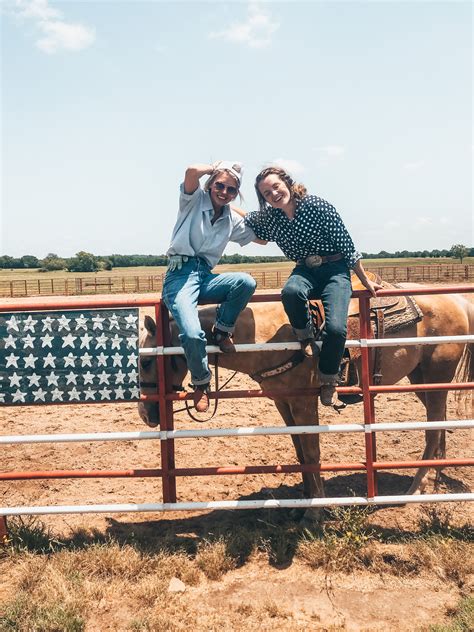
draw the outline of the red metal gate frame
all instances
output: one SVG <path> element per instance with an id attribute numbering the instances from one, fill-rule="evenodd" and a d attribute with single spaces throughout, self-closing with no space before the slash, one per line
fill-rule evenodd
<path id="1" fill-rule="evenodd" d="M 376 454 L 376 431 L 365 432 L 365 461 L 361 462 L 302 465 L 298 464 L 249 466 L 181 468 L 176 468 L 175 460 L 174 439 L 166 438 L 160 440 L 161 468 L 134 469 L 109 471 L 105 470 L 67 470 L 0 473 L 0 480 L 9 480 L 75 478 L 161 477 L 164 503 L 177 503 L 176 479 L 180 476 L 199 476 L 337 471 L 365 471 L 367 479 L 367 498 L 372 500 L 377 493 L 377 471 L 387 469 L 409 469 L 424 466 L 440 467 L 474 465 L 474 459 L 448 459 L 428 461 L 404 461 L 378 462 Z M 157 326 L 157 347 L 170 346 L 169 314 L 159 295 L 152 294 L 140 297 L 121 296 L 105 297 L 65 297 L 58 301 L 58 297 L 2 301 L 2 312 L 27 311 L 42 311 L 64 309 L 135 307 L 154 306 Z M 369 425 L 376 424 L 374 398 L 377 393 L 400 392 L 415 392 L 435 390 L 461 390 L 474 389 L 474 383 L 442 383 L 402 386 L 398 385 L 376 386 L 372 385 L 371 355 L 368 345 L 361 345 L 362 366 L 361 387 L 337 388 L 340 393 L 361 393 L 363 398 L 364 424 Z M 192 398 L 192 394 L 172 392 L 169 367 L 170 357 L 163 355 L 156 355 L 158 376 L 157 395 L 140 396 L 142 401 L 158 402 L 160 417 L 160 431 L 174 430 L 173 402 Z M 240 390 L 210 393 L 210 398 L 247 398 L 277 396 L 295 397 L 317 395 L 318 389 Z M 421 287 L 407 289 L 395 288 L 378 292 L 378 296 L 422 295 L 464 293 L 474 292 L 474 285 Z M 370 323 L 370 297 L 367 291 L 362 290 L 352 293 L 359 301 L 361 341 L 373 337 Z M 280 301 L 280 294 L 271 293 L 254 296 L 252 302 Z M 6 536 L 6 518 L 0 516 L 0 540 Z"/>

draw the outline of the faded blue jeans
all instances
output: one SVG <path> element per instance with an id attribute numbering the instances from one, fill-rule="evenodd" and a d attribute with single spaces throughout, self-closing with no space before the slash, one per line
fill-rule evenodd
<path id="1" fill-rule="evenodd" d="M 247 273 L 231 273 L 213 274 L 206 261 L 198 257 L 190 257 L 187 262 L 183 262 L 181 270 L 167 271 L 165 278 L 162 296 L 165 303 L 176 322 L 180 333 L 179 337 L 184 350 L 193 385 L 208 384 L 211 378 L 206 351 L 206 337 L 198 317 L 198 301 L 219 303 L 216 313 L 216 327 L 222 331 L 233 332 L 237 318 L 255 291 L 256 281 Z"/>
<path id="2" fill-rule="evenodd" d="M 282 300 L 285 310 L 299 340 L 315 337 L 308 309 L 308 299 L 320 298 L 323 304 L 325 315 L 325 325 L 322 336 L 322 346 L 319 358 L 319 372 L 325 376 L 334 376 L 338 374 L 341 360 L 343 356 L 347 332 L 347 325 L 348 307 L 352 292 L 349 269 L 343 260 L 324 264 L 317 268 L 311 269 L 303 265 L 296 266 L 282 289 Z"/>

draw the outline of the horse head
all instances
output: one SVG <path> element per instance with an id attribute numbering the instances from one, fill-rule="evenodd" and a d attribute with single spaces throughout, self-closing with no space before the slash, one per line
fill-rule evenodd
<path id="1" fill-rule="evenodd" d="M 142 394 L 147 395 L 157 394 L 158 378 L 157 365 L 155 356 L 141 356 L 139 362 L 139 370 L 140 390 Z M 144 319 L 139 335 L 139 344 L 140 348 L 157 347 L 156 328 L 156 324 L 153 318 L 147 315 Z M 153 427 L 158 426 L 160 419 L 159 406 L 157 402 L 144 402 L 140 401 L 138 405 L 138 411 L 141 418 L 148 426 Z M 186 374 L 187 370 L 185 361 L 179 356 L 171 356 L 171 378 L 173 386 L 181 384 Z"/>

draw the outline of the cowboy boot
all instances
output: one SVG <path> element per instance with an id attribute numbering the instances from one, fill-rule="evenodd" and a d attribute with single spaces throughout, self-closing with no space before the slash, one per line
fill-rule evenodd
<path id="1" fill-rule="evenodd" d="M 194 390 L 193 399 L 194 407 L 197 412 L 203 413 L 208 411 L 210 403 L 208 394 L 209 390 L 209 383 L 205 384 L 199 385 L 194 385 Z"/>
<path id="2" fill-rule="evenodd" d="M 224 353 L 232 353 L 236 351 L 235 346 L 232 340 L 232 335 L 230 332 L 226 332 L 214 327 L 212 331 L 213 341 L 219 346 L 220 350 Z"/>

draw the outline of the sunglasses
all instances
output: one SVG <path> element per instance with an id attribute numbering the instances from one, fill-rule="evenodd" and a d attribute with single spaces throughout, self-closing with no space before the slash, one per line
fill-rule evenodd
<path id="1" fill-rule="evenodd" d="M 216 190 L 222 192 L 226 190 L 229 195 L 233 196 L 237 195 L 238 191 L 238 189 L 234 186 L 227 186 L 221 182 L 214 182 L 214 186 Z"/>

